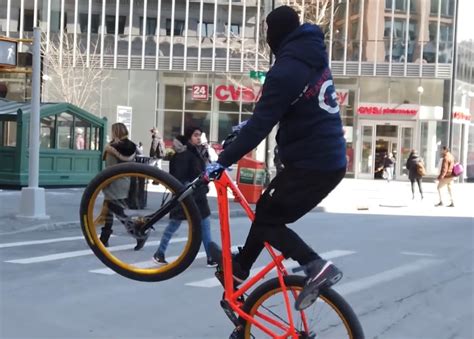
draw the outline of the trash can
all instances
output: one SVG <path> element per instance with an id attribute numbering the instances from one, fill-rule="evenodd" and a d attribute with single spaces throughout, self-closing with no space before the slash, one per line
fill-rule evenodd
<path id="1" fill-rule="evenodd" d="M 130 181 L 130 187 L 128 196 L 127 200 L 127 204 L 129 209 L 142 209 L 146 208 L 147 202 L 147 182 L 148 180 L 144 178 L 132 177 Z M 135 160 L 138 163 L 148 164 L 150 161 L 150 157 L 142 156 L 137 156 Z"/>
<path id="2" fill-rule="evenodd" d="M 237 179 L 237 185 L 245 198 L 248 202 L 253 204 L 257 202 L 261 195 L 263 188 L 265 180 L 265 166 L 263 162 L 255 160 L 251 158 L 246 156 L 238 162 Z"/>

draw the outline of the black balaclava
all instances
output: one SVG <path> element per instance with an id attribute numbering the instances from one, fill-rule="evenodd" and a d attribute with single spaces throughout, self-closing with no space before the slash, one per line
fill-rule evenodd
<path id="1" fill-rule="evenodd" d="M 272 51 L 272 53 L 276 55 L 283 40 L 291 33 L 300 26 L 299 17 L 295 10 L 290 7 L 286 6 L 281 6 L 272 11 L 266 18 L 266 22 L 268 27 L 267 32 L 267 41 Z"/>

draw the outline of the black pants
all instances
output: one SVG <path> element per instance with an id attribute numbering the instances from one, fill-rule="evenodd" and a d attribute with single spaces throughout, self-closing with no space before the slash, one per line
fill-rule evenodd
<path id="1" fill-rule="evenodd" d="M 414 195 L 415 193 L 415 182 L 416 180 L 419 190 L 420 193 L 423 197 L 422 184 L 421 186 L 422 179 L 420 178 L 410 178 L 412 194 Z"/>
<path id="2" fill-rule="evenodd" d="M 249 270 L 258 257 L 264 247 L 263 243 L 267 242 L 282 253 L 286 257 L 298 261 L 300 265 L 304 265 L 313 260 L 321 258 L 292 230 L 285 225 L 294 222 L 303 216 L 320 203 L 339 183 L 345 175 L 345 169 L 328 172 L 304 169 L 284 168 L 272 181 L 258 202 L 256 208 L 255 220 L 252 225 L 244 247 L 238 256 L 238 260 L 243 269 Z"/>
<path id="3" fill-rule="evenodd" d="M 124 200 L 108 200 L 107 203 L 107 213 L 105 216 L 105 223 L 103 228 L 102 229 L 103 231 L 112 233 L 111 232 L 114 218 L 114 214 L 119 218 L 124 219 L 127 217 L 124 212 L 124 210 L 123 206 L 126 206 Z"/>

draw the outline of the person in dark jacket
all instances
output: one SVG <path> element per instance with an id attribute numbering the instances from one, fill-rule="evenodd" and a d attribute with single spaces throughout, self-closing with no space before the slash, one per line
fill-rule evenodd
<path id="1" fill-rule="evenodd" d="M 173 142 L 173 148 L 176 153 L 170 160 L 170 174 L 172 175 L 184 184 L 190 182 L 204 172 L 205 168 L 206 159 L 204 159 L 201 153 L 200 137 L 202 132 L 199 128 L 192 127 L 187 129 L 184 136 L 177 136 Z M 206 194 L 209 190 L 207 186 L 202 186 L 193 192 L 193 196 L 201 215 L 201 221 L 202 239 L 207 256 L 207 267 L 215 267 L 217 264 L 210 255 L 209 248 L 209 243 L 211 242 L 210 225 L 210 210 Z M 165 257 L 165 253 L 172 236 L 177 231 L 185 217 L 184 212 L 181 207 L 177 207 L 170 212 L 170 221 L 162 236 L 159 247 L 153 257 L 154 261 L 159 264 L 167 264 Z"/>
<path id="2" fill-rule="evenodd" d="M 383 160 L 383 164 L 384 178 L 389 182 L 393 179 L 395 163 L 392 153 L 386 153 Z"/>
<path id="3" fill-rule="evenodd" d="M 119 221 L 126 225 L 130 218 L 125 214 L 124 210 L 127 206 L 126 200 L 129 196 L 130 184 L 130 178 L 123 178 L 114 180 L 111 184 L 104 188 L 103 191 L 105 197 L 100 219 L 104 221 L 104 225 L 101 231 L 100 240 L 107 248 L 109 245 L 109 239 L 113 231 L 112 228 L 115 215 Z M 136 145 L 128 139 L 128 131 L 126 127 L 123 123 L 116 123 L 111 126 L 112 139 L 108 145 L 106 145 L 103 157 L 107 167 L 115 165 L 119 163 L 128 162 L 134 162 L 136 155 Z M 137 244 L 133 250 L 140 250 L 144 245 L 147 239 L 137 239 Z"/>
<path id="4" fill-rule="evenodd" d="M 299 295 L 295 304 L 296 309 L 302 309 L 310 305 L 319 288 L 328 287 L 341 279 L 342 273 L 330 262 L 324 260 L 286 224 L 295 222 L 319 204 L 342 180 L 346 171 L 346 147 L 336 92 L 328 62 L 323 32 L 318 26 L 309 24 L 300 25 L 298 14 L 289 6 L 280 6 L 267 16 L 267 41 L 276 59 L 275 63 L 267 74 L 261 96 L 250 119 L 241 129 L 235 141 L 220 153 L 218 162 L 209 165 L 206 171 L 210 178 L 217 178 L 222 171 L 258 145 L 279 122 L 277 141 L 279 153 L 284 169 L 274 178 L 257 203 L 255 218 L 244 246 L 233 260 L 234 284 L 242 283 L 249 275 L 250 269 L 263 249 L 265 241 L 281 252 L 285 257 L 294 259 L 303 267 L 309 279 L 307 284 Z M 215 244 L 210 244 L 216 259 L 221 253 L 220 248 Z"/>
<path id="5" fill-rule="evenodd" d="M 421 197 L 423 200 L 422 180 L 422 176 L 418 170 L 419 164 L 423 165 L 423 161 L 418 155 L 417 150 L 412 150 L 406 163 L 406 167 L 408 171 L 408 176 L 411 183 L 412 199 L 415 199 L 415 180 L 418 186 Z"/>

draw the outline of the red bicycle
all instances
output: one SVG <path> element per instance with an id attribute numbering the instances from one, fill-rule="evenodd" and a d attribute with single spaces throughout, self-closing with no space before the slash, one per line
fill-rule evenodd
<path id="1" fill-rule="evenodd" d="M 112 270 L 124 276 L 135 280 L 153 282 L 169 279 L 184 271 L 198 257 L 204 257 L 205 253 L 199 253 L 201 241 L 200 217 L 191 193 L 200 186 L 208 183 L 206 178 L 200 177 L 185 186 L 167 173 L 148 165 L 129 163 L 109 167 L 92 180 L 83 193 L 80 211 L 82 229 L 88 244 L 99 259 Z M 330 288 L 320 290 L 314 303 L 303 311 L 296 311 L 293 306 L 305 283 L 305 276 L 288 274 L 288 266 L 295 266 L 288 262 L 269 245 L 265 244 L 271 261 L 261 269 L 252 270 L 251 277 L 238 288 L 233 286 L 232 267 L 231 238 L 229 216 L 228 189 L 232 192 L 250 219 L 254 219 L 254 212 L 227 173 L 223 172 L 219 179 L 214 181 L 217 193 L 222 249 L 223 270 L 216 270 L 216 277 L 224 284 L 224 293 L 220 304 L 235 327 L 232 337 L 237 338 L 350 338 L 355 339 L 364 338 L 363 330 L 352 308 L 337 292 Z M 160 241 L 163 231 L 167 224 L 166 215 L 178 205 L 184 210 L 186 219 L 171 241 L 170 251 L 175 255 L 167 256 L 168 264 L 159 266 L 150 259 Z M 115 215 L 114 237 L 110 241 L 109 248 L 100 243 L 96 227 L 110 221 L 110 213 L 103 208 L 111 203 L 122 206 L 124 214 L 120 216 Z M 135 240 L 147 238 L 146 246 L 140 251 L 133 251 Z M 128 208 L 137 203 L 134 199 L 141 199 L 142 209 Z M 124 198 L 123 188 L 128 186 L 135 189 Z"/>

